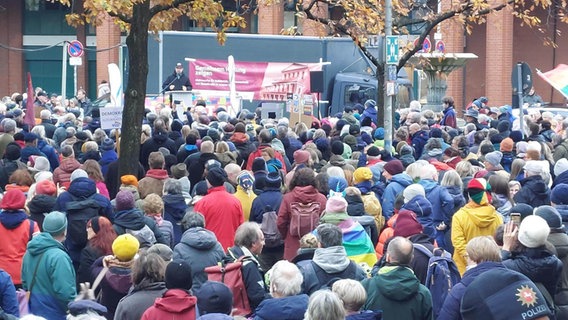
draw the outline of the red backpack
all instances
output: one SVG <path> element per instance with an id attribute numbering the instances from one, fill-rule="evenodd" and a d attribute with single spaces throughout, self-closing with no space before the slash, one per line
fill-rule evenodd
<path id="1" fill-rule="evenodd" d="M 298 202 L 294 202 L 290 204 L 290 225 L 289 229 L 292 236 L 295 236 L 300 238 L 306 234 L 314 230 L 318 226 L 321 212 L 322 212 L 320 203 L 318 202 L 302 203 Z"/>
<path id="2" fill-rule="evenodd" d="M 233 309 L 235 310 L 232 315 L 246 316 L 251 314 L 251 310 L 248 296 L 244 282 L 242 272 L 242 267 L 247 263 L 251 262 L 249 257 L 243 256 L 232 262 L 222 262 L 218 265 L 205 268 L 209 280 L 223 283 L 229 287 L 233 294 Z"/>

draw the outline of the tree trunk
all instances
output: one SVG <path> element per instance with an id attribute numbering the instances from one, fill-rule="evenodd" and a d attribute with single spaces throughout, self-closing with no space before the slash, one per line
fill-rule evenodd
<path id="1" fill-rule="evenodd" d="M 140 155 L 141 130 L 145 107 L 146 85 L 146 81 L 148 73 L 148 27 L 150 19 L 150 0 L 144 2 L 135 4 L 133 10 L 133 17 L 129 34 L 126 39 L 128 48 L 129 64 L 129 69 L 128 82 L 124 97 L 124 105 L 120 145 L 119 168 L 119 176 L 130 174 L 135 175 L 138 171 L 139 153 Z"/>

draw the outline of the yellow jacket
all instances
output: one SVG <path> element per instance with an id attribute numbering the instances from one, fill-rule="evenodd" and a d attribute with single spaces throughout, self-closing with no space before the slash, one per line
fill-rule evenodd
<path id="1" fill-rule="evenodd" d="M 503 222 L 501 217 L 493 206 L 489 205 L 481 206 L 471 201 L 455 213 L 452 219 L 451 238 L 454 248 L 453 258 L 462 276 L 466 269 L 466 244 L 473 238 L 480 236 L 493 236 L 496 230 Z"/>
<path id="2" fill-rule="evenodd" d="M 250 213 L 252 205 L 253 200 L 257 197 L 255 193 L 251 190 L 250 192 L 246 192 L 239 184 L 234 195 L 240 202 L 242 206 L 244 217 L 244 221 L 249 221 Z"/>

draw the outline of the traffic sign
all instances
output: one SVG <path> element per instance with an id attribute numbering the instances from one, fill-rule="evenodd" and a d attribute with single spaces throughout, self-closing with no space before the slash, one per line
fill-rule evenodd
<path id="1" fill-rule="evenodd" d="M 442 53 L 445 53 L 445 44 L 442 40 L 438 40 L 435 45 L 435 50 Z"/>
<path id="2" fill-rule="evenodd" d="M 77 40 L 74 40 L 69 43 L 67 48 L 68 50 L 68 54 L 72 57 L 78 57 L 82 56 L 84 52 L 84 48 L 82 43 L 81 42 Z"/>
<path id="3" fill-rule="evenodd" d="M 425 38 L 423 43 L 422 44 L 422 49 L 417 52 L 419 53 L 429 53 L 431 50 L 432 45 L 431 42 L 428 37 L 426 38 Z M 415 38 L 417 39 L 414 42 L 414 46 L 418 46 L 419 43 L 418 42 L 419 38 Z"/>
<path id="4" fill-rule="evenodd" d="M 386 63 L 389 64 L 398 64 L 399 56 L 399 47 L 398 36 L 386 36 L 386 49 L 385 47 L 386 53 L 385 52 L 386 58 Z"/>
<path id="5" fill-rule="evenodd" d="M 70 57 L 69 60 L 69 64 L 72 66 L 81 66 L 82 64 L 82 58 L 80 57 Z"/>

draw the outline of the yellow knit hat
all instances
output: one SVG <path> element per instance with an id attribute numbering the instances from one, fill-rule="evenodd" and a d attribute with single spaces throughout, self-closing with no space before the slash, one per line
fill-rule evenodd
<path id="1" fill-rule="evenodd" d="M 128 261 L 132 260 L 137 253 L 140 246 L 139 242 L 136 237 L 130 234 L 124 234 L 119 236 L 113 241 L 112 248 L 113 253 L 116 258 L 121 261 Z"/>
<path id="2" fill-rule="evenodd" d="M 366 167 L 360 167 L 355 170 L 353 174 L 354 183 L 356 184 L 360 183 L 364 181 L 371 180 L 373 176 L 373 175 L 370 169 Z"/>

